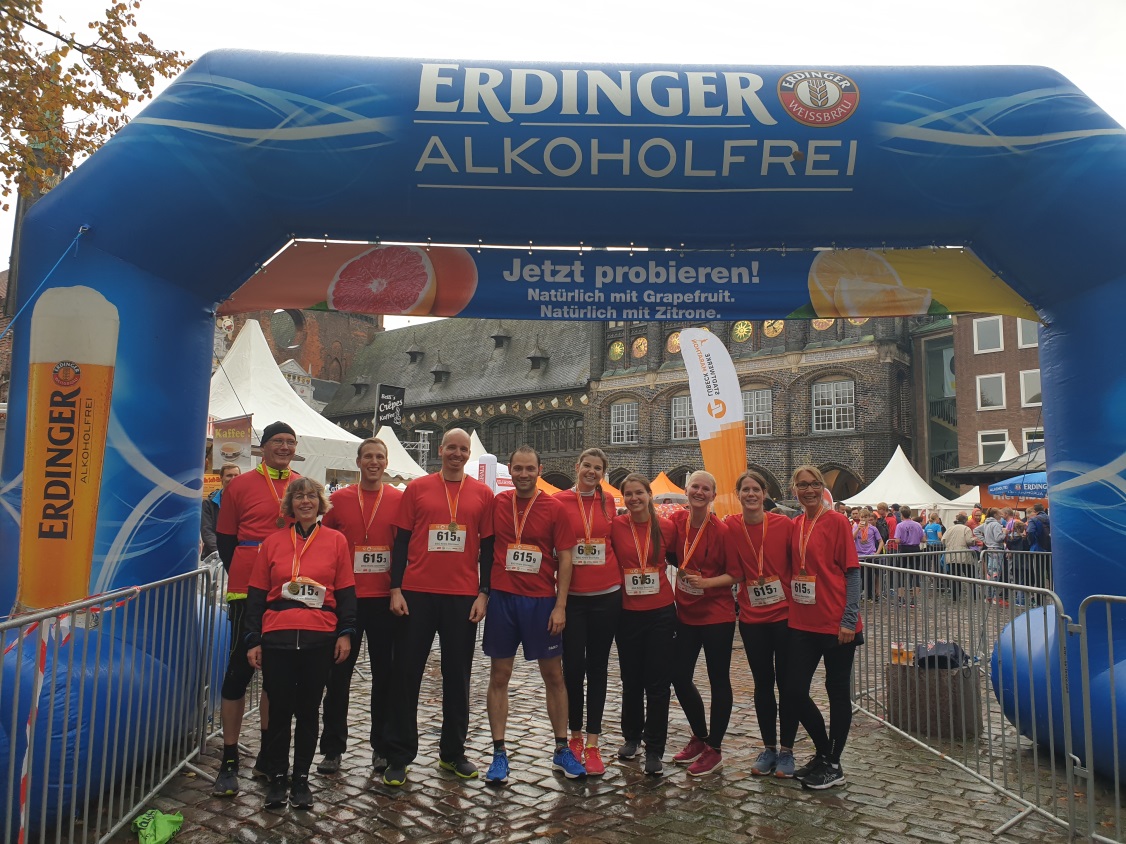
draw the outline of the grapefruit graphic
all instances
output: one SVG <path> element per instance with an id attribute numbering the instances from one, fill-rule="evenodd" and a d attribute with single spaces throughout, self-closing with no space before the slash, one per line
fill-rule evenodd
<path id="1" fill-rule="evenodd" d="M 808 277 L 808 286 L 812 306 L 817 316 L 834 318 L 846 316 L 880 316 L 880 308 L 888 306 L 882 301 L 886 296 L 898 300 L 904 288 L 901 280 L 893 267 L 878 253 L 861 249 L 821 251 L 812 263 Z M 925 290 L 928 307 L 931 292 Z M 906 296 L 907 300 L 916 300 L 918 296 Z M 911 294 L 922 294 L 924 291 L 914 290 Z M 901 307 L 903 303 L 897 302 L 893 307 Z M 904 313 L 896 308 L 895 314 Z"/>
<path id="2" fill-rule="evenodd" d="M 434 247 L 427 253 L 433 266 L 436 279 L 436 293 L 431 315 L 449 317 L 458 315 L 466 306 L 472 298 L 477 288 L 478 274 L 474 259 L 466 249 L 458 247 Z"/>
<path id="3" fill-rule="evenodd" d="M 882 316 L 911 316 L 928 314 L 932 299 L 931 290 L 892 286 L 858 279 L 842 279 L 834 291 L 833 301 L 840 314 L 847 316 L 877 317 Z"/>
<path id="4" fill-rule="evenodd" d="M 436 294 L 435 269 L 426 251 L 416 246 L 374 246 L 338 268 L 327 292 L 327 304 L 332 309 L 345 312 L 399 315 L 430 315 Z"/>

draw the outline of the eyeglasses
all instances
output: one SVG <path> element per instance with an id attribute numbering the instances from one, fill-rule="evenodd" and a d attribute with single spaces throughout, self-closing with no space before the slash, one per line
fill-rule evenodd
<path id="1" fill-rule="evenodd" d="M 315 492 L 298 492 L 293 494 L 292 499 L 293 501 L 308 500 L 319 501 L 319 493 Z"/>
<path id="2" fill-rule="evenodd" d="M 801 490 L 818 489 L 822 489 L 824 486 L 823 482 L 819 481 L 802 481 L 794 484 L 795 488 Z"/>
<path id="3" fill-rule="evenodd" d="M 276 437 L 268 441 L 268 443 L 283 447 L 295 448 L 298 442 L 294 439 L 279 439 Z"/>

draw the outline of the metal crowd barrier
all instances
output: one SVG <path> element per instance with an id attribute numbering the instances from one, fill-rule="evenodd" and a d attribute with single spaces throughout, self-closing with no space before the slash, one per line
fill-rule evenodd
<path id="1" fill-rule="evenodd" d="M 150 798 L 202 751 L 211 704 L 217 593 L 212 571 L 206 568 L 142 586 L 123 589 L 64 606 L 0 622 L 3 668 L 0 679 L 0 840 L 13 841 L 104 842 L 129 822 Z"/>
<path id="2" fill-rule="evenodd" d="M 932 551 L 909 554 L 889 554 L 863 559 L 865 644 L 858 652 L 853 684 L 856 707 L 914 742 L 943 757 L 1020 805 L 1018 813 L 994 832 L 1000 834 L 1032 813 L 1074 830 L 1076 815 L 1069 695 L 1051 683 L 1035 684 L 1029 676 L 1067 676 L 1067 622 L 1060 600 L 1047 589 L 1020 582 L 1028 570 L 999 569 L 1000 564 L 1033 562 L 1025 557 L 991 559 L 968 552 L 954 553 Z M 991 665 L 997 644 L 1004 644 L 1012 655 L 994 676 Z M 1062 722 L 1041 716 L 1055 708 L 1063 711 Z M 1053 648 L 1049 630 L 1060 631 L 1058 647 Z M 1050 571 L 1050 563 L 1037 559 L 1041 573 Z"/>

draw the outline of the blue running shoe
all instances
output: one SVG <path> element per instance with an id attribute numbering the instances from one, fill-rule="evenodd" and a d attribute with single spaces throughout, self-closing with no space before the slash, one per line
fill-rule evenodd
<path id="1" fill-rule="evenodd" d="M 773 774 L 775 777 L 785 779 L 794 778 L 795 774 L 795 760 L 792 751 L 782 750 L 776 756 Z"/>
<path id="2" fill-rule="evenodd" d="M 501 784 L 506 783 L 509 775 L 509 762 L 506 752 L 498 752 L 494 754 L 493 759 L 484 777 L 485 782 L 490 783 Z"/>
<path id="3" fill-rule="evenodd" d="M 558 747 L 555 752 L 552 761 L 552 766 L 553 770 L 562 771 L 566 778 L 572 779 L 586 776 L 586 768 L 578 761 L 568 746 Z"/>

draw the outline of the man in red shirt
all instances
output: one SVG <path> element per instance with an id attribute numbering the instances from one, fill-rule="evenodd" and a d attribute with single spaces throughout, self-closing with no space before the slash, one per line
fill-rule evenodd
<path id="1" fill-rule="evenodd" d="M 224 747 L 222 764 L 211 793 L 216 796 L 232 796 L 238 793 L 238 743 L 245 707 L 245 692 L 255 672 L 248 661 L 244 625 L 249 581 L 261 542 L 269 535 L 292 524 L 292 520 L 282 515 L 281 504 L 288 483 L 300 476 L 288 468 L 296 452 L 297 441 L 294 429 L 285 423 L 279 421 L 266 426 L 261 437 L 262 462 L 255 470 L 235 477 L 224 490 L 216 525 L 216 542 L 219 555 L 228 574 L 227 595 L 231 631 L 230 654 L 221 692 L 221 712 Z M 264 740 L 269 720 L 268 698 L 263 691 L 260 701 L 260 724 Z M 266 777 L 256 762 L 254 776 Z"/>
<path id="2" fill-rule="evenodd" d="M 359 637 L 366 633 L 371 677 L 370 705 L 371 711 L 370 743 L 373 769 L 381 773 L 386 767 L 386 721 L 391 692 L 390 681 L 393 639 L 398 619 L 390 610 L 390 583 L 391 553 L 402 492 L 382 481 L 388 462 L 387 445 L 375 437 L 361 441 L 356 460 L 360 473 L 360 483 L 335 492 L 331 497 L 331 508 L 322 519 L 323 525 L 341 531 L 347 539 L 356 583 L 357 605 L 357 638 L 346 661 L 334 665 L 323 703 L 323 725 L 319 747 L 325 758 L 316 766 L 319 773 L 337 773 L 347 744 L 350 684 L 359 651 Z"/>
<path id="3" fill-rule="evenodd" d="M 397 691 L 390 705 L 387 736 L 388 763 L 382 781 L 391 787 L 405 784 L 407 767 L 418 753 L 417 711 L 421 682 L 436 633 L 440 640 L 443 683 L 443 715 L 438 766 L 464 779 L 477 778 L 477 769 L 464 755 L 469 719 L 469 687 L 477 626 L 487 609 L 493 552 L 492 521 L 493 494 L 487 486 L 464 473 L 470 450 L 470 436 L 461 428 L 447 430 L 440 447 L 441 471 L 412 481 L 401 499 L 392 554 L 390 610 L 406 622 L 395 638 L 391 686 Z"/>
<path id="4" fill-rule="evenodd" d="M 485 778 L 487 782 L 499 784 L 507 782 L 509 767 L 505 741 L 508 711 L 508 693 L 517 647 L 522 643 L 526 661 L 537 660 L 545 686 L 548 713 L 556 743 L 551 767 L 571 779 L 586 775 L 586 770 L 568 745 L 567 729 L 568 699 L 562 671 L 562 632 L 565 626 L 567 597 L 572 573 L 571 551 L 576 541 L 560 502 L 536 489 L 541 467 L 538 454 L 530 446 L 521 446 L 510 457 L 509 468 L 515 489 L 500 493 L 494 501 L 493 521 L 494 551 L 491 580 L 490 611 L 486 622 L 482 650 L 492 659 L 487 706 L 495 756 Z"/>

